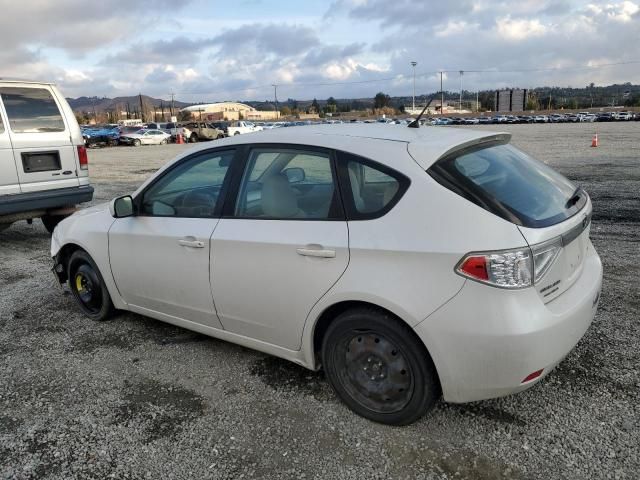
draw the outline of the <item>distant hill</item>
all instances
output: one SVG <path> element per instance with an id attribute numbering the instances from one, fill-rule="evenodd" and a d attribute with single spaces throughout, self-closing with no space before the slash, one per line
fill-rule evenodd
<path id="1" fill-rule="evenodd" d="M 127 111 L 127 104 L 129 104 L 129 111 L 140 110 L 140 99 L 138 95 L 128 96 L 112 98 L 87 97 L 85 96 L 77 98 L 66 98 L 73 111 L 78 112 L 93 112 L 94 110 L 98 113 L 118 110 L 123 111 Z M 141 95 L 146 109 L 150 106 L 159 107 L 163 105 L 168 108 L 170 101 L 159 99 L 144 95 Z M 174 103 L 175 108 L 182 108 L 191 104 L 182 102 L 176 100 Z"/>

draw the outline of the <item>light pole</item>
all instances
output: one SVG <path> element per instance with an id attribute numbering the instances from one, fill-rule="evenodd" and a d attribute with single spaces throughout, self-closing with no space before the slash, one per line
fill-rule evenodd
<path id="1" fill-rule="evenodd" d="M 412 114 L 416 113 L 415 112 L 415 77 L 416 79 L 415 72 L 415 68 L 417 64 L 417 62 L 415 61 L 411 61 L 410 64 L 412 65 L 413 69 L 413 88 L 412 107 Z"/>
<path id="2" fill-rule="evenodd" d="M 272 85 L 274 88 L 274 98 L 276 113 L 278 110 L 277 91 L 277 84 L 272 84 Z"/>
<path id="3" fill-rule="evenodd" d="M 461 70 L 459 71 L 460 77 L 460 85 L 459 104 L 459 111 L 463 110 L 462 109 L 462 81 L 463 73 L 465 73 Z"/>

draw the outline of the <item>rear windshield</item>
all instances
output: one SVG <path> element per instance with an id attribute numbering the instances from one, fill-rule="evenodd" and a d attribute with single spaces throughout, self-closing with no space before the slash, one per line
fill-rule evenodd
<path id="1" fill-rule="evenodd" d="M 586 203 L 587 195 L 563 176 L 545 164 L 534 159 L 510 145 L 502 144 L 466 151 L 454 156 L 447 157 L 437 162 L 429 169 L 429 173 L 440 183 L 486 209 L 512 222 L 523 226 L 537 228 L 549 226 L 563 221 L 580 211 Z"/>

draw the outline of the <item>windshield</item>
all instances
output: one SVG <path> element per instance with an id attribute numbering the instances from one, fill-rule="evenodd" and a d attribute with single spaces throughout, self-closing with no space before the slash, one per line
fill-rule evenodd
<path id="1" fill-rule="evenodd" d="M 528 227 L 546 227 L 563 221 L 581 210 L 586 203 L 587 195 L 563 176 L 545 164 L 534 159 L 510 145 L 502 144 L 473 150 L 440 160 L 429 169 L 429 173 L 439 182 L 486 209 L 514 223 Z"/>

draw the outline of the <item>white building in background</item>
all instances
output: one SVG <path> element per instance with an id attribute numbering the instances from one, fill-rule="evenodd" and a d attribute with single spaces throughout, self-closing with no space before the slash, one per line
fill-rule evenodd
<path id="1" fill-rule="evenodd" d="M 218 102 L 220 103 L 200 104 L 182 108 L 181 112 L 189 112 L 194 120 L 205 120 L 209 121 L 222 120 L 232 121 L 241 119 L 248 120 L 276 120 L 280 118 L 280 112 L 274 110 L 270 111 L 260 111 L 248 105 L 236 102 Z"/>

